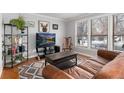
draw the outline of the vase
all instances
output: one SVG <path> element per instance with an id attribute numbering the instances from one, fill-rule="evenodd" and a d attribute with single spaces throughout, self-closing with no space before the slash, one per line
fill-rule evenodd
<path id="1" fill-rule="evenodd" d="M 21 33 L 24 34 L 24 30 L 21 30 Z"/>

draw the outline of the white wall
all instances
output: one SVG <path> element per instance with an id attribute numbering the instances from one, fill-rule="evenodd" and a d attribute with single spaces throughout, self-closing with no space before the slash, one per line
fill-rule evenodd
<path id="1" fill-rule="evenodd" d="M 68 36 L 72 37 L 73 45 L 75 44 L 75 21 L 68 21 L 70 22 L 66 22 L 66 36 Z"/>
<path id="2" fill-rule="evenodd" d="M 21 16 L 23 16 L 26 21 L 34 21 L 35 23 L 35 27 L 29 27 L 29 57 L 32 57 L 37 56 L 36 51 L 36 42 L 35 37 L 37 31 L 38 33 L 38 20 L 44 21 L 48 21 L 50 24 L 50 32 L 52 33 L 56 33 L 56 45 L 62 46 L 62 42 L 63 38 L 65 35 L 65 22 L 61 19 L 56 18 L 52 17 L 45 16 L 37 14 L 33 14 L 27 13 L 19 14 L 15 13 L 15 14 L 10 13 L 7 13 L 3 14 L 3 22 L 5 23 L 9 23 L 10 19 L 15 18 L 16 18 L 20 15 Z M 58 24 L 58 30 L 53 30 L 52 28 L 52 24 Z"/>
<path id="3" fill-rule="evenodd" d="M 0 77 L 2 72 L 3 67 L 2 54 L 2 14 L 0 14 Z"/>
<path id="4" fill-rule="evenodd" d="M 111 14 L 107 13 L 109 14 L 96 15 L 92 17 L 91 16 L 89 17 L 83 18 L 79 20 L 75 20 L 66 22 L 67 27 L 66 28 L 66 36 L 71 36 L 73 40 L 73 45 L 75 45 L 75 46 L 74 50 L 80 53 L 85 53 L 89 55 L 96 55 L 97 51 L 96 49 L 91 49 L 90 47 L 86 48 L 80 46 L 76 46 L 76 26 L 75 25 L 77 21 L 86 20 L 90 21 L 88 22 L 89 24 L 89 33 L 91 31 L 90 24 L 91 19 L 97 18 L 105 16 L 108 16 L 108 36 L 109 34 L 108 39 L 108 45 L 109 45 L 108 49 L 111 50 L 113 49 L 113 45 L 112 47 L 113 43 L 110 41 L 112 41 L 112 37 L 113 31 L 112 33 L 113 29 L 113 24 L 112 26 L 113 22 L 112 15 L 113 15 L 115 14 Z M 90 42 L 90 39 L 89 40 Z"/>

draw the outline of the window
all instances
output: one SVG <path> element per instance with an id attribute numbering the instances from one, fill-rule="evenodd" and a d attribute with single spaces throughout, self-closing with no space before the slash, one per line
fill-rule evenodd
<path id="1" fill-rule="evenodd" d="M 101 18 L 93 19 L 91 23 L 91 46 L 92 48 L 103 49 L 107 49 L 108 44 L 107 46 L 108 39 L 107 41 L 108 35 L 108 17 L 103 17 Z"/>
<path id="2" fill-rule="evenodd" d="M 122 14 L 114 16 L 114 31 L 113 35 L 114 33 L 114 38 L 113 43 L 114 41 L 113 45 L 114 43 L 114 50 L 118 50 L 123 51 L 124 49 L 124 14 Z"/>
<path id="3" fill-rule="evenodd" d="M 83 22 L 78 22 L 77 25 L 77 45 L 80 46 L 88 47 L 88 21 L 81 21 Z"/>

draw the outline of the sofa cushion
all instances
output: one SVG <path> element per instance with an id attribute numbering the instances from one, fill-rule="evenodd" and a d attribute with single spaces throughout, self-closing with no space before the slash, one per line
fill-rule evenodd
<path id="1" fill-rule="evenodd" d="M 116 51 L 112 51 L 100 49 L 97 51 L 97 55 L 107 60 L 111 60 L 110 61 L 114 59 L 120 52 Z"/>
<path id="2" fill-rule="evenodd" d="M 83 62 L 77 66 L 81 67 L 80 68 L 84 69 L 89 72 L 95 75 L 103 66 L 103 65 L 97 62 L 90 60 L 86 60 L 88 61 Z"/>
<path id="3" fill-rule="evenodd" d="M 104 79 L 114 79 L 115 78 L 116 79 L 121 78 L 119 79 L 124 78 L 124 57 L 118 57 L 116 58 L 112 61 L 107 64 L 99 71 L 95 77 L 95 78 Z"/>
<path id="4" fill-rule="evenodd" d="M 99 56 L 96 56 L 89 59 L 90 60 L 91 60 L 99 63 L 103 65 L 107 64 L 110 60 L 105 59 Z"/>
<path id="5" fill-rule="evenodd" d="M 65 70 L 63 71 L 67 73 L 76 79 L 90 79 L 94 77 L 94 75 L 83 69 L 79 67 L 75 66 L 73 67 Z"/>

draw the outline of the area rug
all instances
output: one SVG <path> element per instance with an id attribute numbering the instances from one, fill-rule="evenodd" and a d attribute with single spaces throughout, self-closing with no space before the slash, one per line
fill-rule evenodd
<path id="1" fill-rule="evenodd" d="M 44 61 L 38 61 L 40 62 L 36 62 L 28 65 L 25 65 L 18 67 L 19 71 L 19 78 L 22 79 L 44 79 L 42 76 L 42 72 L 43 68 L 45 65 L 44 66 Z"/>
<path id="2" fill-rule="evenodd" d="M 19 78 L 22 79 L 44 79 L 44 77 L 42 75 L 42 71 L 45 66 L 45 60 L 41 60 L 43 61 L 39 61 L 28 65 L 23 65 L 19 67 L 18 66 L 19 72 Z M 78 57 L 77 63 L 79 64 L 83 62 L 85 60 L 82 60 L 82 59 Z M 75 61 L 75 59 L 74 59 L 70 61 Z"/>

